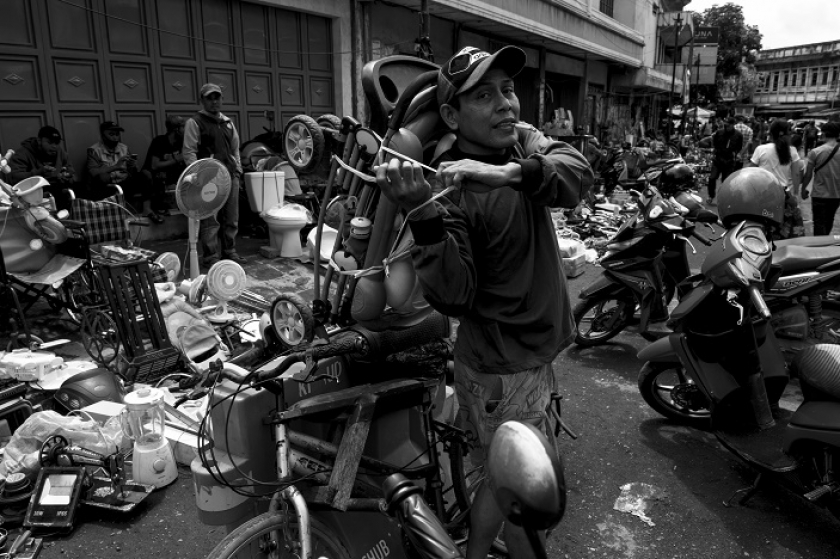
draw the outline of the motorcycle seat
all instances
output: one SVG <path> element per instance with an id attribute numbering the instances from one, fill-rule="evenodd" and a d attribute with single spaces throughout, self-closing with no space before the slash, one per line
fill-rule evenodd
<path id="1" fill-rule="evenodd" d="M 803 350 L 796 355 L 791 363 L 791 373 L 799 377 L 801 390 L 806 400 L 819 401 L 829 401 L 840 402 L 840 347 L 836 344 L 816 344 Z"/>
<path id="2" fill-rule="evenodd" d="M 832 246 L 814 247 L 790 245 L 786 245 L 778 248 L 773 252 L 772 259 L 772 263 L 781 267 L 784 274 L 804 271 L 813 270 L 822 265 L 840 259 L 840 246 Z"/>

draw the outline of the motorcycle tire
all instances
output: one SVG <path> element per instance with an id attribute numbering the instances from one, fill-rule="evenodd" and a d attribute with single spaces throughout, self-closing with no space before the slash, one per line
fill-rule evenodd
<path id="1" fill-rule="evenodd" d="M 606 296 L 599 298 L 583 299 L 573 308 L 573 314 L 577 331 L 574 343 L 581 347 L 591 347 L 604 344 L 624 330 L 633 317 L 636 306 L 635 300 L 628 295 L 623 294 L 618 296 Z M 581 325 L 588 314 L 593 310 L 597 313 L 592 319 L 590 328 L 584 332 Z M 592 327 L 596 324 L 602 324 L 606 320 L 605 329 L 598 331 L 597 335 L 592 336 Z M 605 311 L 605 305 L 613 301 L 616 305 Z"/>
<path id="2" fill-rule="evenodd" d="M 305 115 L 297 115 L 289 120 L 284 129 L 283 138 L 283 151 L 289 163 L 298 174 L 310 172 L 318 167 L 325 149 L 325 139 L 322 129 L 314 119 Z"/>
<path id="3" fill-rule="evenodd" d="M 291 559 L 300 556 L 292 550 L 287 550 L 284 532 L 286 517 L 284 512 L 270 512 L 259 515 L 231 531 L 208 555 L 206 559 L 241 559 L 263 557 L 273 557 Z M 310 522 L 312 549 L 312 557 L 327 557 L 331 559 L 350 559 L 350 555 L 343 543 L 326 525 L 311 515 Z M 291 518 L 288 522 L 288 528 L 297 537 L 297 518 Z"/>
<path id="4" fill-rule="evenodd" d="M 711 415 L 708 405 L 708 401 L 697 386 L 688 379 L 681 363 L 655 363 L 647 362 L 640 371 L 638 385 L 641 394 L 646 403 L 658 413 L 675 422 L 702 430 L 708 430 L 711 425 Z M 705 407 L 697 404 L 705 400 Z"/>

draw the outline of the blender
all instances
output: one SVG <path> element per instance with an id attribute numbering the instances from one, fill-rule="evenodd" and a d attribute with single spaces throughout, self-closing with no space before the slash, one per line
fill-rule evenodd
<path id="1" fill-rule="evenodd" d="M 123 401 L 126 407 L 122 417 L 123 432 L 134 442 L 132 465 L 133 483 L 149 485 L 160 488 L 172 483 L 178 476 L 177 466 L 169 443 L 164 434 L 165 425 L 164 396 L 161 390 L 150 387 L 142 387 L 126 395 Z"/>

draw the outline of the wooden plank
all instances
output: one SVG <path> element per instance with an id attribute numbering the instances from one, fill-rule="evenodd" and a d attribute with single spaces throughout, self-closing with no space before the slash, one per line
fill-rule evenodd
<path id="1" fill-rule="evenodd" d="M 370 385 L 363 385 L 311 397 L 296 403 L 288 410 L 278 414 L 280 420 L 285 421 L 353 405 L 359 397 L 365 394 L 374 394 L 379 397 L 389 397 L 408 393 L 427 387 L 423 381 L 411 379 L 403 379 L 395 381 L 391 381 Z"/>
<path id="2" fill-rule="evenodd" d="M 372 394 L 364 394 L 357 401 L 355 407 L 347 425 L 347 429 L 340 444 L 328 486 L 320 488 L 318 492 L 319 500 L 328 503 L 337 510 L 346 511 L 359 466 L 361 457 L 366 443 L 378 395 Z"/>

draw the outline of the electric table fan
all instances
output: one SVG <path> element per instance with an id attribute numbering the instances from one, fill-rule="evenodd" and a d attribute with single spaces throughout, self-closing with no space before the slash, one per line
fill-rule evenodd
<path id="1" fill-rule="evenodd" d="M 235 315 L 227 310 L 227 302 L 237 299 L 244 292 L 246 285 L 246 275 L 244 269 L 237 263 L 231 260 L 221 260 L 210 267 L 206 276 L 204 284 L 207 294 L 218 302 L 216 309 L 207 315 L 208 320 L 213 323 L 224 323 L 233 319 Z"/>
<path id="2" fill-rule="evenodd" d="M 177 182 L 175 191 L 177 204 L 180 210 L 188 219 L 189 244 L 190 248 L 189 257 L 189 269 L 190 279 L 195 279 L 199 274 L 197 239 L 199 231 L 199 224 L 201 220 L 214 215 L 223 207 L 230 193 L 231 187 L 231 178 L 228 171 L 221 162 L 211 158 L 206 158 L 197 161 L 189 165 L 182 173 Z"/>

